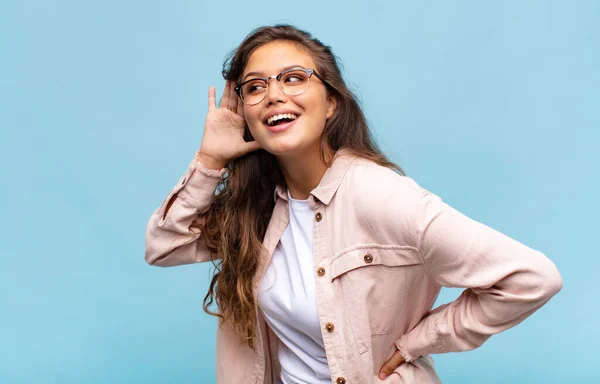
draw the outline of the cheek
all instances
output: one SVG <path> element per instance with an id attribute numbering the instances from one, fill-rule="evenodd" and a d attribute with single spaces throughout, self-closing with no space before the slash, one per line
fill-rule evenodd
<path id="1" fill-rule="evenodd" d="M 314 102 L 309 106 L 306 107 L 309 108 L 310 112 L 309 114 L 311 122 L 318 131 L 323 129 L 327 119 L 327 105 L 319 100 L 318 102 Z"/>
<path id="2" fill-rule="evenodd" d="M 315 94 L 307 95 L 308 97 L 302 101 L 303 106 L 305 110 L 309 112 L 313 119 L 317 119 L 326 118 L 327 110 L 328 106 L 326 94 L 316 93 Z"/>
<path id="3" fill-rule="evenodd" d="M 244 109 L 244 117 L 249 128 L 252 132 L 262 125 L 262 123 L 259 118 L 258 113 L 254 113 L 254 111 L 250 110 Z"/>
<path id="4" fill-rule="evenodd" d="M 250 120 L 246 119 L 247 123 L 248 129 L 253 139 L 258 142 L 261 146 L 265 144 L 268 139 L 268 132 L 260 121 L 256 119 L 254 120 Z"/>

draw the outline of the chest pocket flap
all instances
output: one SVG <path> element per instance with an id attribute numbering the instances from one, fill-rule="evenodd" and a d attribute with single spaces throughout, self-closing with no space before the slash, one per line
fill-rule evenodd
<path id="1" fill-rule="evenodd" d="M 332 280 L 354 269 L 377 265 L 381 265 L 391 267 L 396 267 L 423 264 L 416 248 L 408 246 L 363 245 L 365 246 L 354 247 L 341 253 L 331 261 L 330 269 L 332 272 Z"/>

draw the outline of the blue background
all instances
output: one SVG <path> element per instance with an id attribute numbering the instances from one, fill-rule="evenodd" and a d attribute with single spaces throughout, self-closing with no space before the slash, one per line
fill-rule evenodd
<path id="1" fill-rule="evenodd" d="M 347 81 L 360 98 L 380 144 L 416 181 L 465 213 L 543 252 L 558 265 L 566 284 L 562 292 L 521 325 L 495 337 L 474 352 L 434 356 L 443 383 L 600 383 L 597 359 L 599 336 L 598 282 L 600 270 L 598 247 L 600 108 L 600 1 L 416 2 L 371 2 L 129 1 L 1 1 L 0 6 L 0 197 L 2 214 L 0 262 L 0 383 L 213 383 L 216 321 L 200 309 L 210 275 L 209 264 L 163 269 L 144 264 L 144 234 L 148 218 L 182 174 L 201 141 L 208 86 L 223 87 L 220 72 L 223 58 L 253 27 L 285 21 L 306 29 L 332 47 L 342 60 Z M 447 290 L 439 302 L 451 301 L 459 291 Z"/>

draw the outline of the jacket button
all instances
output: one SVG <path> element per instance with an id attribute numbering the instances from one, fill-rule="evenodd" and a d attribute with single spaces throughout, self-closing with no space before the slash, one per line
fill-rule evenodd
<path id="1" fill-rule="evenodd" d="M 372 263 L 373 259 L 373 256 L 372 255 L 367 253 L 364 257 L 364 259 L 365 263 L 369 264 Z"/>
<path id="2" fill-rule="evenodd" d="M 336 381 L 336 384 L 345 384 L 346 382 L 345 378 L 341 377 L 338 377 Z"/>
<path id="3" fill-rule="evenodd" d="M 335 328 L 333 323 L 329 322 L 327 323 L 326 323 L 325 327 L 327 331 L 331 333 L 332 331 L 333 333 L 334 328 Z"/>
<path id="4" fill-rule="evenodd" d="M 316 221 L 319 222 L 322 220 L 322 214 L 319 212 L 317 212 L 315 216 Z"/>
<path id="5" fill-rule="evenodd" d="M 325 269 L 323 267 L 319 267 L 317 270 L 318 277 L 319 276 L 323 276 L 325 273 Z"/>

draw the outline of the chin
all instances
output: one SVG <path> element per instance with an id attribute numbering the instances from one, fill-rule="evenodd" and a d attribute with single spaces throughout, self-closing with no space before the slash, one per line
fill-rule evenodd
<path id="1" fill-rule="evenodd" d="M 259 140 L 260 147 L 272 154 L 276 156 L 280 156 L 296 152 L 302 147 L 301 138 L 299 138 L 289 132 L 274 134 L 268 133 L 259 138 L 255 137 L 255 139 Z"/>
<path id="2" fill-rule="evenodd" d="M 300 148 L 292 143 L 280 142 L 271 142 L 263 146 L 264 149 L 275 156 L 287 156 L 302 152 L 301 148 Z"/>
<path id="3" fill-rule="evenodd" d="M 313 148 L 320 148 L 320 137 L 316 137 L 306 136 L 302 125 L 290 127 L 293 128 L 285 132 L 275 133 L 264 131 L 253 137 L 258 140 L 261 147 L 268 152 L 277 157 L 299 156 L 306 155 L 311 152 Z"/>

